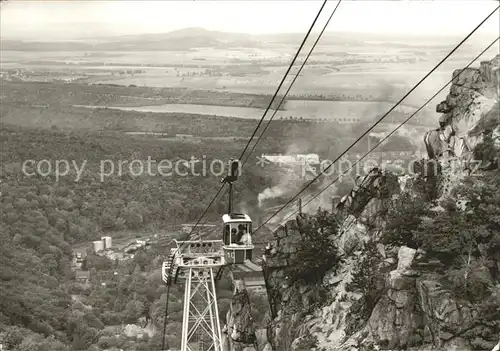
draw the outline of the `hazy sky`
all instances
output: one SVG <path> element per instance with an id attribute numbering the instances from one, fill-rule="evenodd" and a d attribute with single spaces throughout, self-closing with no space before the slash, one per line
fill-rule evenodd
<path id="1" fill-rule="evenodd" d="M 255 0 L 251 1 L 229 0 L 208 1 L 204 0 L 194 0 L 174 1 L 168 0 L 144 1 L 120 0 L 104 1 L 35 1 L 11 0 L 1 6 L 1 35 L 3 39 L 13 39 L 17 38 L 35 40 L 67 39 L 85 36 L 92 36 L 166 32 L 187 27 L 201 27 L 212 30 L 252 33 L 306 32 L 321 5 L 321 1 L 307 0 L 284 1 Z M 391 1 L 369 0 L 343 0 L 327 31 L 347 31 L 385 33 L 466 34 L 471 30 L 499 4 L 496 0 L 407 0 Z M 495 14 L 484 26 L 480 33 L 498 35 L 500 24 L 500 14 Z M 322 24 L 336 4 L 335 0 L 330 0 L 323 11 Z"/>

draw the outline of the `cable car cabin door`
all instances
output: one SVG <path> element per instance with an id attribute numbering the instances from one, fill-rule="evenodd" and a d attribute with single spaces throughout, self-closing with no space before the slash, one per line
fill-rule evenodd
<path id="1" fill-rule="evenodd" d="M 245 258 L 246 250 L 234 250 L 234 258 L 235 264 L 240 264 L 244 262 L 245 260 Z"/>
<path id="2" fill-rule="evenodd" d="M 225 248 L 226 254 L 226 261 L 231 263 L 234 264 L 241 264 L 245 262 L 245 260 L 252 260 L 252 255 L 253 251 L 252 249 L 244 248 Z"/>

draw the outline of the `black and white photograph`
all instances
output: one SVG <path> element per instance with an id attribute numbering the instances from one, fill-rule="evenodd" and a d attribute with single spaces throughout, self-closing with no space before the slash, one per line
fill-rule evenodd
<path id="1" fill-rule="evenodd" d="M 0 0 L 0 351 L 500 351 L 500 1 L 494 0 Z"/>

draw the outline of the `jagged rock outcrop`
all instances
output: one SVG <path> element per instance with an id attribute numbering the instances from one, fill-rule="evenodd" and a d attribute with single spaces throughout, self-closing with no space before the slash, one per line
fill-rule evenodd
<path id="1" fill-rule="evenodd" d="M 497 55 L 493 60 L 481 62 L 480 67 L 476 68 L 459 69 L 454 72 L 451 88 L 446 100 L 437 105 L 436 111 L 443 114 L 440 119 L 442 123 L 441 127 L 426 137 L 426 145 L 429 152 L 429 158 L 436 158 L 442 155 L 443 149 L 452 148 L 452 156 L 461 156 L 473 149 L 476 144 L 482 140 L 481 133 L 486 130 L 493 130 L 498 128 L 500 121 L 498 116 L 499 110 L 499 101 L 498 103 L 500 74 L 499 66 L 500 62 L 500 55 Z"/>
<path id="2" fill-rule="evenodd" d="M 296 220 L 291 220 L 277 230 L 274 234 L 274 239 L 268 246 L 265 253 L 263 263 L 263 271 L 267 286 L 267 290 L 273 322 L 269 327 L 267 336 L 270 343 L 267 349 L 276 350 L 300 350 L 301 341 L 297 341 L 294 345 L 295 336 L 304 333 L 303 317 L 321 302 L 323 290 L 319 285 L 294 285 L 291 281 L 291 267 L 298 252 L 299 243 L 302 239 L 299 231 L 308 226 L 309 217 L 300 215 Z"/>
<path id="3" fill-rule="evenodd" d="M 352 265 L 361 253 L 362 243 L 370 237 L 367 233 L 375 233 L 381 224 L 379 220 L 386 209 L 387 202 L 400 188 L 397 176 L 379 169 L 374 169 L 363 178 L 358 180 L 357 188 L 341 201 L 338 215 L 345 218 L 340 232 L 330 237 L 345 258 L 344 266 L 338 271 L 326 275 L 323 280 L 323 284 L 306 284 L 290 280 L 291 265 L 298 252 L 299 243 L 304 240 L 300 234 L 308 229 L 312 219 L 305 215 L 290 221 L 276 231 L 265 255 L 264 269 L 273 320 L 268 332 L 268 338 L 274 351 L 311 350 L 321 344 L 340 341 L 344 336 L 342 329 L 345 323 L 346 314 L 342 312 L 349 310 L 350 302 L 345 298 L 349 294 L 345 289 L 352 278 Z M 317 309 L 329 297 L 332 301 L 322 310 Z M 336 288 L 337 294 L 328 297 Z M 293 336 L 300 335 L 299 339 Z"/>
<path id="4" fill-rule="evenodd" d="M 386 210 L 386 203 L 399 188 L 398 177 L 391 173 L 379 168 L 373 168 L 367 175 L 356 180 L 356 185 L 349 194 L 343 197 L 337 207 L 338 212 L 345 216 L 351 215 L 357 218 L 359 222 L 369 226 L 381 226 L 380 219 Z"/>
<path id="5" fill-rule="evenodd" d="M 229 310 L 226 317 L 227 323 L 223 330 L 224 350 L 227 351 L 257 351 L 257 342 L 251 312 L 250 298 L 243 281 L 234 281 L 235 287 Z"/>
<path id="6" fill-rule="evenodd" d="M 287 279 L 301 239 L 301 232 L 310 222 L 302 217 L 290 222 L 278 231 L 266 254 L 266 280 L 273 319 L 268 331 L 269 350 L 279 351 L 300 350 L 333 351 L 403 350 L 426 351 L 432 349 L 442 351 L 491 350 L 498 341 L 498 325 L 487 322 L 477 325 L 478 310 L 476 306 L 457 297 L 443 278 L 450 268 L 438 259 L 431 259 L 423 251 L 404 246 L 384 245 L 378 241 L 385 228 L 384 211 L 393 199 L 404 193 L 421 197 L 433 211 L 444 211 L 444 200 L 448 199 L 452 191 L 471 170 L 471 162 L 477 155 L 477 144 L 486 142 L 499 143 L 500 127 L 498 104 L 500 75 L 498 69 L 500 55 L 489 62 L 482 62 L 479 68 L 468 68 L 458 75 L 459 69 L 453 73 L 454 80 L 447 99 L 437 106 L 437 112 L 442 113 L 440 130 L 427 135 L 426 142 L 430 158 L 413 164 L 414 172 L 412 176 L 397 177 L 380 169 L 373 169 L 364 179 L 359 179 L 354 190 L 342 200 L 338 207 L 338 230 L 328 238 L 334 242 L 341 256 L 324 275 L 323 280 L 312 284 L 297 283 Z M 466 211 L 467 206 L 457 200 L 457 211 Z M 494 162 L 487 161 L 488 169 L 494 169 Z M 451 164 L 450 157 L 460 162 Z M 485 159 L 499 156 L 488 154 Z"/>
<path id="7" fill-rule="evenodd" d="M 424 350 L 432 347 L 439 350 L 448 350 L 458 345 L 464 350 L 471 350 L 466 341 L 458 336 L 469 328 L 477 313 L 471 305 L 463 302 L 458 303 L 449 291 L 439 283 L 441 277 L 435 273 L 423 273 L 420 264 L 429 265 L 429 262 L 420 260 L 423 256 L 411 248 L 401 247 L 398 254 L 398 267 L 386 275 L 386 289 L 373 310 L 366 326 L 358 335 L 358 345 L 376 345 L 384 349 L 401 350 L 412 348 Z"/>
<path id="8" fill-rule="evenodd" d="M 479 68 L 470 68 L 456 70 L 453 74 L 453 81 L 447 98 L 437 106 L 436 111 L 443 114 L 440 119 L 440 127 L 425 134 L 424 139 L 429 159 L 438 159 L 443 167 L 438 195 L 442 197 L 449 195 L 453 186 L 466 176 L 477 171 L 476 163 L 471 162 L 474 156 L 472 151 L 479 143 L 488 139 L 495 140 L 490 136 L 500 134 L 499 99 L 500 65 L 500 55 L 497 55 L 493 60 L 481 62 Z M 482 155 L 478 158 L 484 158 L 484 164 L 479 166 L 483 169 L 498 167 L 498 155 Z"/>
<path id="9" fill-rule="evenodd" d="M 398 265 L 396 269 L 388 273 L 386 279 L 386 291 L 376 305 L 368 321 L 367 328 L 377 345 L 387 345 L 389 349 L 400 348 L 410 346 L 418 340 L 419 334 L 414 332 L 423 324 L 416 308 L 415 279 L 416 273 L 410 269 L 415 254 L 415 250 L 407 247 L 401 247 L 398 254 Z"/>

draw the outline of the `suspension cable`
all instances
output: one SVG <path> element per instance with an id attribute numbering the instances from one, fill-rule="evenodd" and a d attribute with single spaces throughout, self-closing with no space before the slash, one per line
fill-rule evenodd
<path id="1" fill-rule="evenodd" d="M 329 24 L 332 18 L 340 4 L 342 0 L 339 0 L 338 2 L 317 38 L 299 69 L 291 83 L 289 87 L 281 99 L 279 104 L 274 111 L 271 117 L 265 126 L 264 129 L 260 135 L 250 151 L 247 155 L 244 162 L 243 161 L 242 167 L 245 165 L 249 158 L 252 153 L 268 128 L 271 122 L 279 110 L 279 109 L 285 100 L 292 87 L 299 76 L 302 70 L 305 66 L 308 60 Z"/>
<path id="2" fill-rule="evenodd" d="M 358 160 L 347 170 L 341 174 L 315 195 L 304 204 L 303 203 L 303 207 L 307 205 L 340 179 L 348 172 L 351 170 L 386 140 L 391 136 L 412 118 L 424 108 L 429 103 L 435 98 L 455 80 L 468 68 L 484 54 L 488 50 L 500 39 L 500 37 L 498 37 L 493 41 L 478 55 L 462 69 L 460 71 L 457 75 L 450 80 L 431 97 L 420 107 L 414 112 L 405 120 L 386 136 L 382 139 L 373 147 Z M 270 219 L 274 217 L 280 211 L 277 211 L 274 215 L 267 220 L 254 231 L 254 233 L 258 231 L 261 227 L 268 223 Z M 285 222 L 295 214 L 299 211 L 295 210 L 289 215 L 281 222 Z"/>
<path id="3" fill-rule="evenodd" d="M 281 88 L 293 66 L 301 51 L 314 27 L 324 8 L 328 0 L 324 0 L 324 1 L 315 18 L 297 51 L 284 76 L 279 85 L 270 102 L 258 124 L 244 149 L 239 158 L 241 160 L 243 156 L 251 142 L 261 125 L 267 113 L 271 107 Z"/>
<path id="4" fill-rule="evenodd" d="M 241 160 L 243 156 L 263 121 L 267 113 L 271 107 L 282 86 L 301 51 L 317 21 L 320 15 L 328 0 L 324 0 L 324 1 L 314 20 L 295 55 L 286 72 L 283 78 L 269 104 L 253 133 L 242 152 L 239 158 Z M 170 278 L 172 274 L 173 270 L 174 263 L 172 258 L 170 266 L 169 277 L 167 284 L 167 298 L 165 314 L 164 327 L 162 341 L 162 348 L 164 348 L 165 340 L 165 336 L 167 323 L 168 313 L 168 300 L 170 292 L 171 279 Z M 189 236 L 192 234 L 201 221 L 224 187 L 224 184 L 222 184 L 218 191 L 206 208 L 196 223 L 194 227 L 190 230 Z M 182 245 L 174 252 L 173 258 L 176 253 L 181 249 Z"/>
<path id="5" fill-rule="evenodd" d="M 499 6 L 489 15 L 440 62 L 425 76 L 392 108 L 361 136 L 347 149 L 331 164 L 326 168 L 289 201 L 276 212 L 255 230 L 254 233 L 280 212 L 289 204 L 296 199 L 299 195 L 325 172 L 339 159 L 367 134 L 391 112 L 412 92 L 451 55 L 485 22 L 498 10 Z M 290 71 L 317 20 L 328 0 L 325 0 L 308 32 L 280 84 L 269 105 L 254 131 L 243 151 L 240 157 L 241 160 L 243 156 L 260 126 Z M 165 345 L 165 338 L 168 314 L 168 303 L 170 292 L 171 281 L 170 277 L 173 270 L 173 260 L 170 266 L 170 272 L 167 287 L 167 296 L 162 345 L 163 349 Z M 222 190 L 224 186 L 223 184 L 218 192 L 209 204 L 198 221 L 192 229 L 190 235 L 199 223 Z M 365 157 L 383 141 L 395 132 L 400 127 L 398 127 L 361 158 Z M 255 144 L 250 153 L 252 152 L 266 130 L 269 122 L 263 132 Z M 317 196 L 337 180 L 335 180 L 308 202 L 306 204 L 310 203 Z M 312 51 L 312 49 L 298 72 L 300 72 L 305 64 Z M 279 107 L 284 100 L 290 88 L 289 88 L 281 101 Z M 488 48 L 492 46 L 498 39 L 497 38 Z M 445 85 L 437 94 L 444 90 Z M 332 15 L 338 7 L 340 0 Z M 319 40 L 320 35 L 313 48 Z M 331 20 L 331 15 L 327 23 Z M 297 74 L 292 84 L 298 76 Z M 270 122 L 274 116 L 274 113 L 271 118 Z M 410 118 L 417 113 L 415 112 Z M 417 112 L 423 108 L 422 106 Z M 176 252 L 181 248 L 179 247 Z M 245 161 L 248 160 L 248 156 Z M 471 62 L 468 66 L 473 63 Z"/>
<path id="6" fill-rule="evenodd" d="M 223 195 L 220 197 L 218 203 L 217 201 L 217 206 L 219 205 L 224 198 L 225 196 L 229 191 L 230 190 L 226 188 L 226 189 Z M 203 225 L 207 224 L 209 220 L 207 219 L 200 225 Z M 212 233 L 213 231 L 208 232 L 210 233 L 205 233 L 208 235 Z M 191 231 L 190 234 L 191 236 L 191 233 L 194 231 Z M 201 239 L 201 234 L 200 237 Z"/>
<path id="7" fill-rule="evenodd" d="M 310 34 L 315 24 L 328 0 L 325 0 L 322 5 L 300 46 L 290 65 L 269 104 L 253 133 L 242 152 L 239 159 L 241 159 L 247 149 L 265 117 L 272 104 L 288 75 L 302 49 Z M 172 260 L 169 271 L 167 286 L 167 299 L 165 309 L 164 326 L 162 340 L 162 350 L 165 349 L 165 337 L 167 324 L 168 314 L 168 303 L 170 292 L 171 280 L 170 278 L 173 272 L 174 261 Z M 189 237 L 192 234 L 201 221 L 224 187 L 223 183 L 216 194 L 210 202 L 196 223 L 194 227 L 190 230 Z M 175 255 L 181 249 L 182 244 L 174 253 L 173 258 Z"/>
<path id="8" fill-rule="evenodd" d="M 271 107 L 279 92 L 288 75 L 301 51 L 307 40 L 319 17 L 328 0 L 324 0 L 324 1 L 315 18 L 303 40 L 279 85 L 263 115 L 260 120 L 251 136 L 241 154 L 238 160 L 241 160 L 255 135 L 260 127 L 267 113 Z M 217 193 L 202 214 L 195 225 L 192 229 L 191 234 L 201 221 L 223 188 L 225 184 L 222 184 Z"/>
<path id="9" fill-rule="evenodd" d="M 500 6 L 497 6 L 495 10 L 493 11 L 483 20 L 460 42 L 432 69 L 407 93 L 386 113 L 361 135 L 329 165 L 316 176 L 291 199 L 286 203 L 268 219 L 263 223 L 266 223 L 273 218 L 286 207 L 291 203 L 311 185 L 332 166 L 360 141 L 365 136 L 371 131 L 386 117 L 427 78 L 438 68 L 460 47 L 498 10 Z M 261 228 L 262 223 L 254 232 Z"/>
<path id="10" fill-rule="evenodd" d="M 193 233 L 195 229 L 199 224 L 205 215 L 208 211 L 211 206 L 224 188 L 224 184 L 222 184 L 216 194 L 205 209 L 204 211 L 196 223 L 195 226 L 193 226 L 189 234 L 190 237 L 192 233 Z"/>

